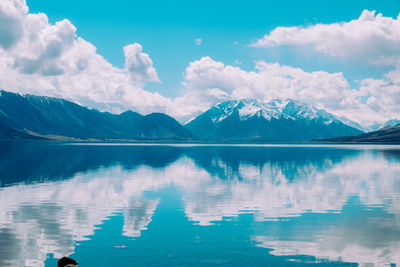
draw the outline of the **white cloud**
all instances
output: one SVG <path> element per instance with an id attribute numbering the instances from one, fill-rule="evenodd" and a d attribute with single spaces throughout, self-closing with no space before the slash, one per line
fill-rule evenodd
<path id="1" fill-rule="evenodd" d="M 4 49 L 8 49 L 18 41 L 21 37 L 22 29 L 22 25 L 20 22 L 20 18 L 27 12 L 27 8 L 23 2 L 16 1 L 12 3 L 9 3 L 4 1 L 0 3 L 0 46 Z"/>
<path id="2" fill-rule="evenodd" d="M 65 73 L 67 70 L 65 66 L 65 59 L 63 56 L 74 44 L 76 33 L 76 28 L 67 20 L 60 21 L 53 25 L 49 25 L 47 17 L 41 14 L 36 15 L 31 15 L 27 16 L 27 23 L 24 30 L 30 34 L 18 42 L 12 52 L 12 55 L 15 60 L 13 67 L 18 69 L 21 73 L 28 74 L 56 75 Z"/>
<path id="3" fill-rule="evenodd" d="M 387 117 L 394 118 L 399 118 L 400 110 L 400 67 L 396 67 L 395 69 L 385 74 L 383 78 L 379 79 L 375 79 L 369 78 L 361 81 L 360 90 L 367 98 L 367 103 L 373 110 L 382 115 Z"/>
<path id="4" fill-rule="evenodd" d="M 131 80 L 137 82 L 148 82 L 152 81 L 155 82 L 159 82 L 158 76 L 151 60 L 148 54 L 142 53 L 142 45 L 135 43 L 124 47 L 125 63 L 125 67 L 129 74 Z"/>
<path id="5" fill-rule="evenodd" d="M 387 101 L 386 113 L 376 112 L 376 104 L 362 100 L 371 93 L 377 97 L 381 97 L 391 90 L 396 95 L 400 90 L 396 88 L 378 90 L 352 89 L 342 73 L 330 73 L 322 71 L 307 72 L 301 69 L 262 61 L 257 62 L 254 71 L 245 71 L 239 68 L 215 61 L 208 57 L 204 57 L 199 60 L 190 63 L 186 70 L 184 84 L 187 89 L 185 99 L 193 99 L 194 103 L 199 102 L 198 107 L 202 105 L 206 108 L 218 102 L 230 99 L 255 98 L 264 101 L 269 101 L 276 98 L 289 98 L 301 101 L 329 111 L 340 116 L 344 116 L 364 124 L 371 124 L 377 121 L 382 122 L 399 113 L 393 113 L 397 107 L 396 101 Z M 389 77 L 398 76 L 390 72 Z M 379 84 L 385 84 L 381 80 Z"/>
<path id="6" fill-rule="evenodd" d="M 256 63 L 254 71 L 245 71 L 238 67 L 226 65 L 206 57 L 190 63 L 185 72 L 182 94 L 174 99 L 165 97 L 158 93 L 147 92 L 144 87 L 147 82 L 159 82 L 158 76 L 150 56 L 144 52 L 140 44 L 134 43 L 124 47 L 125 67 L 119 68 L 114 66 L 98 54 L 94 45 L 77 36 L 75 27 L 66 19 L 51 25 L 45 13 L 31 14 L 24 0 L 7 0 L 0 3 L 0 88 L 9 91 L 66 98 L 83 105 L 116 113 L 130 109 L 146 114 L 152 112 L 163 112 L 183 121 L 196 115 L 220 101 L 250 97 L 268 101 L 273 98 L 293 98 L 325 109 L 338 115 L 344 115 L 364 124 L 370 124 L 400 117 L 396 102 L 399 98 L 400 84 L 398 70 L 394 70 L 381 79 L 364 79 L 357 90 L 352 89 L 342 73 L 330 73 L 322 71 L 306 72 L 301 69 L 261 61 Z M 387 63 L 400 54 L 397 44 L 399 19 L 387 18 L 365 10 L 359 19 L 347 23 L 324 25 L 317 25 L 306 28 L 278 28 L 256 44 L 265 46 L 304 42 L 310 42 L 319 50 L 339 57 L 343 56 L 369 52 L 370 59 Z M 337 44 L 330 39 L 337 39 L 347 44 Z M 382 57 L 371 51 L 381 51 Z M 201 44 L 201 38 L 197 38 L 194 42 Z M 288 35 L 287 31 L 293 31 L 293 35 Z M 302 35 L 312 36 L 307 39 Z"/>
<path id="7" fill-rule="evenodd" d="M 202 39 L 200 38 L 196 38 L 194 41 L 196 45 L 200 45 L 202 43 Z"/>
<path id="8" fill-rule="evenodd" d="M 35 14 L 28 13 L 28 8 L 25 1 L 15 0 L 7 0 L 0 3 L 0 89 L 16 92 L 61 97 L 89 106 L 113 112 L 118 112 L 131 109 L 144 113 L 157 111 L 166 112 L 171 103 L 170 99 L 164 97 L 157 93 L 152 93 L 143 89 L 146 82 L 159 81 L 157 73 L 149 56 L 142 52 L 142 46 L 136 43 L 124 47 L 125 61 L 125 69 L 115 67 L 97 53 L 95 46 L 76 35 L 76 28 L 67 20 L 58 21 L 54 25 L 49 23 L 47 16 L 43 13 Z"/>
<path id="9" fill-rule="evenodd" d="M 395 19 L 389 17 L 385 17 L 380 13 L 375 16 L 375 11 L 364 10 L 358 19 L 347 22 L 328 24 L 321 24 L 305 27 L 278 27 L 273 30 L 251 45 L 257 47 L 269 47 L 283 45 L 310 45 L 316 50 L 334 57 L 349 59 L 353 59 L 366 60 L 370 63 L 376 64 L 391 65 L 398 63 L 400 59 L 400 15 Z"/>

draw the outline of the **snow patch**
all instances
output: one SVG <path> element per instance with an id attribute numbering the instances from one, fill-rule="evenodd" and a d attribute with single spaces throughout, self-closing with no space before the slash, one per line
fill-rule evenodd
<path id="1" fill-rule="evenodd" d="M 346 118 L 337 118 L 332 114 L 324 110 L 320 110 L 310 105 L 295 100 L 287 99 L 282 100 L 280 99 L 274 99 L 271 101 L 266 103 L 252 99 L 243 99 L 245 100 L 238 101 L 232 100 L 220 103 L 209 110 L 209 114 L 213 123 L 218 123 L 230 116 L 234 112 L 238 112 L 239 116 L 242 121 L 256 117 L 258 118 L 263 117 L 267 120 L 271 120 L 272 118 L 279 119 L 305 120 L 310 121 L 317 120 L 327 125 L 337 121 L 359 129 L 359 127 L 354 127 L 355 123 Z"/>

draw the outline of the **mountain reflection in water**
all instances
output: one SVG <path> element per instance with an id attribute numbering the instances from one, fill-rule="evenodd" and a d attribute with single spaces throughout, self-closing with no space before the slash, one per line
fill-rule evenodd
<path id="1" fill-rule="evenodd" d="M 63 144 L 36 142 L 0 143 L 0 241 L 0 266 L 52 266 L 47 259 L 51 253 L 56 258 L 74 253 L 83 265 L 90 266 L 98 250 L 105 252 L 113 247 L 104 239 L 104 245 L 90 242 L 102 236 L 98 233 L 120 217 L 119 232 L 107 231 L 108 238 L 115 236 L 124 241 L 128 255 L 151 255 L 142 259 L 136 258 L 136 264 L 157 265 L 159 259 L 166 265 L 191 265 L 198 254 L 197 265 L 211 265 L 219 263 L 240 265 L 240 261 L 266 265 L 266 259 L 271 264 L 301 265 L 311 261 L 329 264 L 370 263 L 400 263 L 400 166 L 399 149 L 395 147 L 351 146 L 347 147 L 311 146 L 210 146 Z M 188 257 L 179 247 L 184 244 L 193 249 Z M 176 236 L 177 240 L 157 240 L 164 234 Z M 116 266 L 125 266 L 123 261 L 112 264 Z M 181 211 L 184 217 L 178 217 Z"/>

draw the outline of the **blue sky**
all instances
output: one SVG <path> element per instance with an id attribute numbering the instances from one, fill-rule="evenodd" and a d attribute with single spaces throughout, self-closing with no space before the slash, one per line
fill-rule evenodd
<path id="1" fill-rule="evenodd" d="M 85 106 L 115 113 L 132 110 L 142 113 L 163 112 L 184 122 L 220 102 L 230 99 L 253 98 L 265 102 L 278 98 L 291 98 L 352 120 L 366 126 L 400 118 L 400 7 L 398 0 L 369 1 L 191 1 L 102 1 L 2 0 L 0 4 L 0 88 L 14 92 L 66 98 Z"/>
<path id="2" fill-rule="evenodd" d="M 160 92 L 166 96 L 174 97 L 178 95 L 185 69 L 188 63 L 206 56 L 230 65 L 235 65 L 235 61 L 240 61 L 242 69 L 249 70 L 253 68 L 255 60 L 264 60 L 301 68 L 308 71 L 324 70 L 330 72 L 342 72 L 350 82 L 368 77 L 378 77 L 391 67 L 364 66 L 313 55 L 300 55 L 288 48 L 279 48 L 270 50 L 249 48 L 248 44 L 279 26 L 305 26 L 320 23 L 326 24 L 351 20 L 359 17 L 364 9 L 375 10 L 385 16 L 396 17 L 400 10 L 400 4 L 397 0 L 369 1 L 317 1 L 313 0 L 303 1 L 157 1 L 128 1 L 116 0 L 112 1 L 76 0 L 27 0 L 31 13 L 45 12 L 52 23 L 67 18 L 77 27 L 77 34 L 95 45 L 99 53 L 116 66 L 123 67 L 124 59 L 122 47 L 134 42 L 142 44 L 144 52 L 150 55 L 162 83 L 150 83 L 145 86 L 147 90 Z M 195 45 L 194 38 L 202 38 L 201 45 Z"/>

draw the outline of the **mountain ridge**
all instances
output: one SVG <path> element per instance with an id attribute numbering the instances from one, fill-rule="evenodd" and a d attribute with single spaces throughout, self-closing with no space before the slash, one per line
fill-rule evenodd
<path id="1" fill-rule="evenodd" d="M 386 126 L 378 130 L 362 134 L 356 135 L 345 136 L 333 138 L 318 140 L 317 141 L 323 142 L 346 143 L 400 143 L 400 124 L 393 126 Z"/>
<path id="2" fill-rule="evenodd" d="M 205 112 L 189 122 L 184 126 L 200 139 L 211 140 L 237 141 L 308 141 L 321 138 L 363 133 L 362 131 L 346 124 L 341 120 L 332 114 L 296 100 L 287 99 L 283 100 L 277 99 L 265 103 L 254 99 L 244 99 L 240 100 L 229 100 L 215 105 Z"/>
<path id="3" fill-rule="evenodd" d="M 0 125 L 2 130 L 0 136 L 4 139 L 19 139 L 23 138 L 30 139 L 38 139 L 42 138 L 53 139 L 67 138 L 87 140 L 89 139 L 110 140 L 116 139 L 127 140 L 192 140 L 194 136 L 174 119 L 168 115 L 156 113 L 150 114 L 144 116 L 132 111 L 127 111 L 118 115 L 87 108 L 72 102 L 65 99 L 31 95 L 27 94 L 23 95 L 0 90 Z"/>
<path id="4" fill-rule="evenodd" d="M 384 132 L 375 131 L 371 134 L 362 132 L 355 122 L 343 117 L 337 117 L 326 111 L 293 99 L 275 99 L 269 102 L 264 102 L 254 99 L 231 100 L 219 103 L 190 121 L 183 126 L 173 118 L 163 113 L 154 113 L 143 115 L 130 110 L 117 114 L 90 109 L 64 99 L 26 94 L 23 95 L 0 90 L 0 139 L 38 139 L 108 141 L 158 141 L 231 142 L 298 142 L 320 140 L 336 142 L 337 138 L 345 142 L 357 142 L 355 136 L 362 135 L 365 141 L 373 135 L 384 136 Z M 393 135 L 397 126 L 392 126 L 400 121 L 393 119 L 383 124 L 379 131 L 392 131 L 388 142 L 397 142 Z M 384 138 L 374 137 L 372 142 L 384 142 Z"/>

